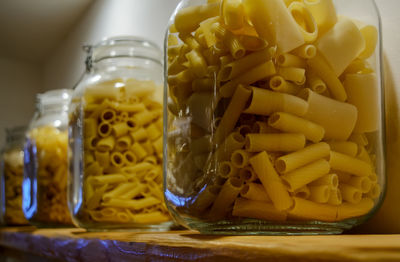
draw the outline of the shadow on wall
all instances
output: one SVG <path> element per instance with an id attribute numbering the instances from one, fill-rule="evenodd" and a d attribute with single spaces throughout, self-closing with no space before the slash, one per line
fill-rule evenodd
<path id="1" fill-rule="evenodd" d="M 398 138 L 400 129 L 399 112 L 400 92 L 396 89 L 394 81 L 393 73 L 391 70 L 386 53 L 383 58 L 384 70 L 384 82 L 386 121 L 386 173 L 387 177 L 386 184 L 386 197 L 381 207 L 375 215 L 367 222 L 354 230 L 357 233 L 400 233 L 400 192 L 399 188 L 400 184 L 400 142 Z"/>

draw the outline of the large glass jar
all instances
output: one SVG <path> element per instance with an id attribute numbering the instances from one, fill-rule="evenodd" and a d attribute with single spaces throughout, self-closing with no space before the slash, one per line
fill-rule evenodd
<path id="1" fill-rule="evenodd" d="M 71 178 L 71 186 L 69 196 L 69 203 L 76 225 L 91 230 L 99 230 L 123 228 L 138 228 L 146 230 L 160 230 L 168 227 L 170 218 L 163 197 L 162 154 L 163 137 L 162 132 L 163 121 L 162 110 L 162 51 L 154 44 L 144 39 L 133 37 L 115 37 L 104 40 L 93 46 L 87 47 L 87 73 L 78 84 L 73 95 L 70 118 L 70 136 L 69 140 L 72 157 L 70 164 Z"/>
<path id="2" fill-rule="evenodd" d="M 68 156 L 67 158 L 68 136 L 67 132 L 68 116 L 68 106 L 70 102 L 72 90 L 61 89 L 59 90 L 53 90 L 37 95 L 37 107 L 36 112 L 28 128 L 24 150 L 24 168 L 23 191 L 23 209 L 25 216 L 31 224 L 40 227 L 56 227 L 71 226 L 72 222 L 67 203 Z"/>
<path id="3" fill-rule="evenodd" d="M 370 217 L 380 205 L 385 187 L 384 131 L 380 31 L 379 15 L 373 0 L 225 0 L 219 1 L 183 0 L 171 18 L 165 41 L 165 75 L 167 148 L 165 152 L 165 194 L 167 205 L 174 218 L 186 227 L 210 234 L 336 234 L 361 223 Z"/>
<path id="4" fill-rule="evenodd" d="M 6 143 L 1 153 L 0 186 L 0 221 L 6 225 L 26 225 L 29 223 L 25 218 L 22 208 L 22 191 L 23 169 L 23 145 L 26 131 L 26 127 L 22 126 L 15 127 L 6 129 Z"/>

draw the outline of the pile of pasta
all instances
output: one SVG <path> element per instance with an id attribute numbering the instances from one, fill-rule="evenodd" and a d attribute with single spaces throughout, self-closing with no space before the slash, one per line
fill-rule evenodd
<path id="1" fill-rule="evenodd" d="M 152 81 L 144 81 L 133 79 L 115 79 L 110 81 L 87 87 L 84 96 L 84 118 L 83 122 L 84 138 L 84 207 L 81 211 L 86 215 L 81 218 L 86 223 L 91 222 L 107 224 L 123 223 L 140 224 L 156 224 L 170 220 L 163 198 L 162 153 L 163 143 L 162 128 L 163 130 L 162 105 L 154 96 L 155 91 L 160 88 Z"/>
<path id="2" fill-rule="evenodd" d="M 169 94 L 168 167 L 172 178 L 168 178 L 168 189 L 178 195 L 191 196 L 183 208 L 190 214 L 211 219 L 242 217 L 270 220 L 305 220 L 338 221 L 367 214 L 373 207 L 381 192 L 378 176 L 383 160 L 379 157 L 380 97 L 377 75 L 368 59 L 374 54 L 378 37 L 377 28 L 345 17 L 338 17 L 332 0 L 210 0 L 202 5 L 185 7 L 178 11 L 168 36 L 168 86 Z"/>
<path id="3" fill-rule="evenodd" d="M 72 225 L 71 217 L 68 209 L 67 198 L 68 161 L 67 155 L 68 139 L 68 135 L 67 131 L 62 131 L 51 125 L 45 125 L 30 130 L 28 134 L 28 141 L 27 145 L 30 145 L 34 148 L 28 148 L 28 152 L 34 152 L 29 161 L 24 163 L 30 167 L 25 167 L 26 170 L 32 170 L 32 168 L 37 168 L 32 172 L 36 172 L 37 178 L 37 211 L 32 219 L 32 222 L 47 225 Z"/>
<path id="4" fill-rule="evenodd" d="M 26 220 L 22 210 L 22 190 L 23 168 L 23 151 L 19 149 L 13 149 L 3 153 L 3 164 L 5 196 L 5 214 L 4 219 L 6 224 L 11 225 L 21 225 L 28 224 L 28 221 Z"/>

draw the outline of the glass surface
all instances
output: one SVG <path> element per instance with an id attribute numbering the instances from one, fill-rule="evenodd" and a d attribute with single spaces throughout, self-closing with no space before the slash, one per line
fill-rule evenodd
<path id="1" fill-rule="evenodd" d="M 209 234 L 336 234 L 364 222 L 378 209 L 385 193 L 384 107 L 382 83 L 380 17 L 373 0 L 306 1 L 215 1 L 185 0 L 180 3 L 171 18 L 165 41 L 165 117 L 166 147 L 164 152 L 165 198 L 171 214 L 183 226 Z"/>
<path id="2" fill-rule="evenodd" d="M 133 37 L 116 37 L 102 41 L 97 45 L 86 47 L 88 55 L 86 62 L 87 72 L 74 91 L 71 107 L 69 124 L 70 132 L 69 142 L 71 151 L 70 172 L 69 205 L 76 224 L 89 230 L 126 229 L 151 230 L 160 230 L 169 228 L 170 217 L 163 201 L 162 172 L 162 76 L 161 49 L 147 40 Z"/>
<path id="3" fill-rule="evenodd" d="M 23 192 L 23 209 L 25 216 L 31 224 L 40 227 L 58 227 L 71 226 L 72 222 L 67 203 L 67 186 L 68 170 L 67 166 L 68 160 L 67 154 L 68 138 L 67 130 L 68 110 L 72 90 L 61 89 L 46 92 L 37 96 L 37 109 L 35 115 L 28 128 L 24 149 L 24 167 Z"/>
<path id="4" fill-rule="evenodd" d="M 27 225 L 28 223 L 24 216 L 22 208 L 22 190 L 23 168 L 23 149 L 24 135 L 27 127 L 19 126 L 10 129 L 6 129 L 6 143 L 1 153 L 0 180 L 0 220 L 2 224 L 9 225 Z"/>

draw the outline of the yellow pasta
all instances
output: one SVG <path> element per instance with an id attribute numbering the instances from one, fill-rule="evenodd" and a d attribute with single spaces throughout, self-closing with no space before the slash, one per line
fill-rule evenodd
<path id="1" fill-rule="evenodd" d="M 88 110 L 84 107 L 85 112 L 93 112 L 84 115 L 83 128 L 86 133 L 84 144 L 85 165 L 84 170 L 84 191 L 85 201 L 79 218 L 86 223 L 100 222 L 105 223 L 106 226 L 117 223 L 127 224 L 132 223 L 161 223 L 169 220 L 166 208 L 162 203 L 162 176 L 158 167 L 161 163 L 160 153 L 162 149 L 162 131 L 161 105 L 155 97 L 156 84 L 151 81 L 144 81 L 133 79 L 118 80 L 91 86 L 89 93 L 85 93 L 84 98 L 88 101 L 95 101 Z M 196 41 L 188 36 L 185 42 L 186 46 L 196 46 Z M 105 91 L 99 95 L 95 92 L 97 88 L 114 89 L 108 93 Z M 185 46 L 181 46 L 178 51 L 183 56 L 189 52 Z M 185 81 L 186 75 L 182 74 L 172 81 Z M 146 211 L 149 207 L 153 211 Z M 143 222 L 142 218 L 149 218 Z M 91 159 L 85 156 L 92 156 Z M 141 217 L 146 212 L 146 216 Z"/>
<path id="2" fill-rule="evenodd" d="M 360 31 L 364 39 L 365 43 L 365 47 L 361 53 L 359 54 L 359 58 L 363 59 L 368 58 L 374 53 L 378 39 L 378 33 L 377 28 L 371 25 L 367 25 L 360 28 Z"/>
<path id="3" fill-rule="evenodd" d="M 330 148 L 328 144 L 322 142 L 316 144 L 310 145 L 302 149 L 292 153 L 279 157 L 275 162 L 275 166 L 277 171 L 281 173 L 287 173 L 307 164 L 318 160 L 324 158 L 328 158 L 330 155 Z"/>
<path id="4" fill-rule="evenodd" d="M 244 0 L 243 4 L 250 20 L 253 24 L 259 36 L 266 40 L 270 44 L 274 45 L 276 44 L 281 52 L 288 52 L 304 44 L 304 38 L 300 31 L 294 18 L 290 14 L 283 1 L 279 0 L 266 1 L 258 0 Z"/>
<path id="5" fill-rule="evenodd" d="M 244 185 L 240 193 L 241 197 L 251 200 L 262 201 L 267 202 L 271 202 L 271 200 L 264 188 L 261 184 L 253 183 L 249 183 Z"/>
<path id="6" fill-rule="evenodd" d="M 358 151 L 359 151 L 358 146 L 356 143 L 349 141 L 327 141 L 332 151 L 334 151 L 348 155 L 354 157 L 357 155 Z"/>
<path id="7" fill-rule="evenodd" d="M 240 133 L 236 132 L 232 132 L 232 133 L 228 135 L 224 142 L 219 146 L 215 154 L 218 161 L 227 160 L 229 160 L 234 150 L 242 148 L 245 144 L 245 139 Z"/>
<path id="8" fill-rule="evenodd" d="M 270 161 L 267 152 L 263 151 L 250 159 L 250 163 L 260 180 L 271 200 L 273 204 L 276 209 L 281 211 L 286 210 L 292 207 L 293 201 L 279 176 L 276 172 Z"/>
<path id="9" fill-rule="evenodd" d="M 235 176 L 237 174 L 238 170 L 230 161 L 223 161 L 225 162 L 221 162 L 218 167 L 218 174 L 222 177 L 226 178 Z"/>
<path id="10" fill-rule="evenodd" d="M 311 0 L 304 0 L 304 4 L 305 4 L 308 10 L 310 10 L 310 11 L 316 22 L 318 27 L 319 35 L 321 35 L 327 31 L 336 24 L 337 20 L 337 17 L 334 5 L 332 0 L 317 0 L 319 1 Z"/>
<path id="11" fill-rule="evenodd" d="M 323 159 L 321 159 L 305 166 L 299 168 L 282 176 L 282 179 L 289 190 L 292 192 L 325 175 L 329 173 L 330 167 L 329 162 Z"/>
<path id="12" fill-rule="evenodd" d="M 308 199 L 308 200 L 313 201 L 317 203 L 327 203 L 330 197 L 331 190 L 330 186 L 326 185 L 317 185 L 313 186 L 310 186 L 308 187 L 310 191 L 310 195 Z"/>
<path id="13" fill-rule="evenodd" d="M 333 70 L 336 76 L 339 76 L 352 61 L 364 50 L 365 46 L 365 41 L 361 33 L 357 27 L 350 19 L 344 18 L 340 18 L 338 22 L 325 34 L 317 41 L 316 45 L 319 51 L 326 60 Z"/>
<path id="14" fill-rule="evenodd" d="M 306 43 L 309 43 L 315 41 L 318 35 L 318 28 L 317 23 L 314 18 L 310 11 L 306 7 L 303 3 L 297 2 L 292 2 L 288 7 L 288 9 L 298 25 L 299 29 L 303 36 Z"/>
<path id="15" fill-rule="evenodd" d="M 350 203 L 343 203 L 342 205 L 338 206 L 337 216 L 336 220 L 339 221 L 349 218 L 356 217 L 366 214 L 373 208 L 374 204 L 373 200 L 369 198 L 363 198 L 363 199 L 359 201 L 360 202 L 356 204 Z"/>
<path id="16" fill-rule="evenodd" d="M 279 133 L 275 134 L 247 134 L 246 137 L 245 147 L 247 151 L 251 152 L 272 151 L 277 151 L 290 152 L 299 150 L 305 147 L 305 137 L 303 134 Z"/>
<path id="17" fill-rule="evenodd" d="M 244 22 L 244 9 L 240 0 L 223 0 L 221 6 L 221 16 L 227 28 L 232 29 L 232 30 L 239 29 L 243 26 Z"/>
<path id="18" fill-rule="evenodd" d="M 103 138 L 98 141 L 96 145 L 96 149 L 100 151 L 110 151 L 114 149 L 115 143 L 115 138 L 113 136 L 109 136 L 104 138 Z"/>
<path id="19" fill-rule="evenodd" d="M 205 4 L 207 5 L 188 7 L 183 9 L 178 12 L 175 18 L 175 27 L 178 32 L 183 33 L 189 33 L 195 31 L 199 25 L 199 23 L 203 21 L 208 18 L 213 17 L 219 14 L 219 3 Z"/>
<path id="20" fill-rule="evenodd" d="M 316 203 L 311 201 L 296 197 L 294 197 L 294 207 L 288 211 L 289 216 L 293 217 L 294 219 L 309 220 L 317 220 L 331 222 L 335 221 L 336 219 L 338 208 L 335 206 L 326 204 Z"/>
<path id="21" fill-rule="evenodd" d="M 331 188 L 330 191 L 330 195 L 327 203 L 331 205 L 341 205 L 343 200 L 342 198 L 341 191 L 337 188 Z"/>
<path id="22" fill-rule="evenodd" d="M 245 167 L 240 169 L 238 173 L 240 179 L 244 180 L 246 182 L 251 182 L 256 180 L 257 178 L 257 176 L 253 169 L 252 170 L 251 166 L 247 166 Z"/>
<path id="23" fill-rule="evenodd" d="M 366 59 L 374 53 L 378 37 L 375 27 L 354 22 L 344 17 L 338 18 L 332 0 L 209 0 L 207 4 L 179 9 L 174 21 L 178 39 L 171 37 L 167 58 L 168 112 L 168 169 L 173 175 L 167 183 L 175 195 L 184 194 L 191 199 L 178 208 L 190 215 L 210 221 L 238 217 L 268 220 L 293 220 L 334 222 L 357 216 L 357 212 L 339 217 L 339 207 L 346 211 L 348 206 L 380 195 L 375 159 L 376 130 L 380 121 L 376 104 L 379 100 L 375 70 Z M 141 129 L 140 145 L 152 143 L 154 152 L 159 156 L 151 159 L 161 161 L 162 144 L 159 133 L 151 123 L 146 125 L 146 137 Z M 142 177 L 144 172 L 121 168 L 131 182 Z M 135 118 L 138 132 L 143 124 Z M 146 109 L 137 113 L 146 115 L 149 110 L 146 102 Z M 130 131 L 133 142 L 138 142 Z M 156 176 L 155 171 L 148 177 Z"/>
<path id="24" fill-rule="evenodd" d="M 358 116 L 356 124 L 354 128 L 354 132 L 358 133 L 367 132 L 371 132 L 376 131 L 381 120 L 380 121 L 379 102 L 380 104 L 378 83 L 375 72 L 370 74 L 347 74 L 345 77 L 344 86 L 348 95 L 348 103 L 352 104 L 357 107 L 358 112 Z"/>
<path id="25" fill-rule="evenodd" d="M 235 78 L 241 74 L 246 72 L 257 65 L 261 64 L 265 61 L 271 59 L 271 56 L 268 50 L 269 49 L 263 49 L 263 50 L 256 52 L 250 54 L 243 57 L 232 62 L 222 66 L 218 76 L 221 81 L 225 81 L 230 80 Z"/>
<path id="26" fill-rule="evenodd" d="M 313 58 L 316 54 L 317 53 L 317 49 L 316 49 L 315 45 L 311 44 L 305 44 L 293 50 L 292 53 L 302 58 L 309 59 Z"/>
<path id="27" fill-rule="evenodd" d="M 305 60 L 302 58 L 295 55 L 288 53 L 284 53 L 286 54 L 280 54 L 277 58 L 277 64 L 283 67 L 294 67 L 305 68 L 306 64 Z"/>
<path id="28" fill-rule="evenodd" d="M 243 168 L 248 165 L 249 158 L 253 155 L 245 150 L 239 149 L 233 152 L 231 156 L 231 162 L 234 167 L 239 168 Z"/>
<path id="29" fill-rule="evenodd" d="M 332 169 L 352 174 L 358 176 L 368 176 L 372 174 L 372 166 L 366 162 L 365 162 L 354 157 L 349 156 L 344 154 L 332 151 L 331 151 L 330 156 L 330 158 L 329 162 Z"/>
<path id="30" fill-rule="evenodd" d="M 256 218 L 266 220 L 279 221 L 285 221 L 287 216 L 285 212 L 280 211 L 275 208 L 272 204 L 261 201 L 244 199 L 239 197 L 235 202 L 232 213 L 233 216 L 245 217 Z"/>
<path id="31" fill-rule="evenodd" d="M 295 82 L 295 83 L 300 85 L 305 83 L 306 80 L 305 75 L 305 70 L 304 68 L 288 67 L 281 67 L 280 69 L 279 67 L 278 74 L 280 75 L 286 80 Z"/>
<path id="32" fill-rule="evenodd" d="M 313 141 L 311 142 L 318 143 L 324 137 L 325 131 L 323 127 L 310 121 L 304 119 L 293 115 L 282 112 L 278 112 L 280 113 L 275 113 L 271 115 L 267 123 L 272 127 L 288 133 L 299 133 L 304 134 L 307 139 Z"/>
<path id="33" fill-rule="evenodd" d="M 247 108 L 245 108 L 244 113 L 262 115 L 269 115 L 275 112 L 284 112 L 291 113 L 298 116 L 302 116 L 307 113 L 308 107 L 308 103 L 302 99 L 292 95 L 274 92 L 260 88 L 252 87 L 252 95 L 250 98 L 251 100 Z"/>
<path id="34" fill-rule="evenodd" d="M 304 117 L 323 127 L 325 131 L 324 139 L 341 140 L 347 140 L 354 129 L 357 119 L 357 108 L 350 104 L 342 102 L 318 94 L 308 89 L 303 90 L 300 96 L 307 100 L 308 104 L 308 110 Z"/>
<path id="35" fill-rule="evenodd" d="M 219 91 L 222 97 L 231 97 L 233 94 L 237 85 L 241 84 L 246 85 L 248 85 L 259 80 L 263 79 L 275 74 L 276 70 L 273 62 L 271 60 L 256 66 L 252 68 L 246 72 L 233 79 L 220 87 Z"/>
<path id="36" fill-rule="evenodd" d="M 327 185 L 332 189 L 333 188 L 337 188 L 339 184 L 339 179 L 337 175 L 338 174 L 328 174 L 324 176 L 316 180 L 315 180 L 309 184 L 310 186 Z"/>
<path id="37" fill-rule="evenodd" d="M 224 216 L 228 211 L 231 205 L 232 205 L 236 198 L 239 194 L 243 183 L 240 179 L 232 177 L 228 178 L 222 187 L 221 190 L 217 196 L 212 206 L 209 214 L 212 219 L 218 219 Z"/>
<path id="38" fill-rule="evenodd" d="M 247 101 L 251 94 L 251 90 L 245 86 L 239 85 L 235 91 L 233 96 L 215 132 L 214 139 L 214 143 L 221 143 L 226 136 L 233 130 L 236 123 L 241 113 L 245 107 Z"/>

